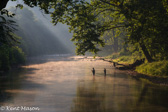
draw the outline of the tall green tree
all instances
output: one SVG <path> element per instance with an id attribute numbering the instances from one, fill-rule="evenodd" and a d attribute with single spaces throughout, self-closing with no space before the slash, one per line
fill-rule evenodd
<path id="1" fill-rule="evenodd" d="M 14 45 L 19 42 L 19 38 L 13 33 L 16 29 L 17 25 L 16 25 L 15 21 L 11 20 L 7 20 L 5 17 L 1 16 L 0 17 L 0 45 L 4 44 L 9 45 Z"/>
<path id="2" fill-rule="evenodd" d="M 104 41 L 100 38 L 106 31 L 114 29 L 121 29 L 127 34 L 128 40 L 131 44 L 137 44 L 138 42 L 140 48 L 142 49 L 143 53 L 148 61 L 149 62 L 153 62 L 153 57 L 157 53 L 163 54 L 165 57 L 167 54 L 167 49 L 168 45 L 167 42 L 167 38 L 168 34 L 166 33 L 166 29 L 168 25 L 168 10 L 167 0 L 149 0 L 151 1 L 143 0 L 91 0 L 89 3 L 85 0 L 23 0 L 25 4 L 31 7 L 39 6 L 45 13 L 51 14 L 52 21 L 55 25 L 59 22 L 65 23 L 70 26 L 70 31 L 74 34 L 72 39 L 75 43 L 77 47 L 77 54 L 85 54 L 86 51 L 97 53 L 99 50 L 96 45 L 104 46 Z"/>
<path id="3" fill-rule="evenodd" d="M 17 37 L 13 32 L 17 30 L 16 27 L 17 27 L 16 22 L 11 19 L 7 18 L 9 17 L 12 18 L 15 14 L 12 13 L 5 9 L 2 8 L 5 8 L 8 2 L 8 0 L 2 0 L 4 1 L 0 1 L 0 45 L 4 44 L 7 45 L 14 45 L 19 42 L 19 38 L 17 38 Z"/>

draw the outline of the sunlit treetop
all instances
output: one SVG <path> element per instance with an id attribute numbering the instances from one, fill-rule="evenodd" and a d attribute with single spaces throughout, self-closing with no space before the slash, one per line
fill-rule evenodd
<path id="1" fill-rule="evenodd" d="M 167 19 L 168 21 L 168 0 L 128 0 L 93 0 L 89 1 L 83 0 L 23 0 L 25 5 L 26 4 L 31 7 L 40 7 L 45 13 L 50 14 L 52 19 L 52 22 L 55 26 L 59 22 L 64 23 L 70 26 L 70 30 L 73 34 L 72 42 L 73 40 L 77 46 L 76 50 L 77 54 L 84 54 L 88 51 L 90 52 L 97 53 L 99 50 L 96 45 L 104 46 L 104 41 L 100 37 L 106 31 L 116 29 L 126 32 L 128 39 L 127 41 L 133 44 L 138 43 L 142 49 L 148 61 L 151 61 L 150 51 L 146 49 L 157 49 L 149 45 L 157 43 L 159 37 L 165 40 L 168 34 L 164 32 L 168 25 Z M 166 43 L 162 47 L 162 45 L 158 46 L 163 48 L 161 49 L 165 49 L 168 47 Z M 18 7 L 22 7 L 20 4 Z"/>

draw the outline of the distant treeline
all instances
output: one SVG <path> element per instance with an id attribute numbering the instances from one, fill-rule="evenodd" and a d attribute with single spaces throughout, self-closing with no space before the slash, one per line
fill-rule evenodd
<path id="1" fill-rule="evenodd" d="M 24 64 L 25 62 L 25 56 L 23 51 L 17 46 L 13 46 L 1 45 L 0 48 L 0 71 L 8 71 L 11 67 L 15 67 L 21 64 Z"/>
<path id="2" fill-rule="evenodd" d="M 11 68 L 20 65 L 24 64 L 25 62 L 26 57 L 41 55 L 50 54 L 62 54 L 71 53 L 71 51 L 65 47 L 57 37 L 48 29 L 46 27 L 42 22 L 35 17 L 31 11 L 26 8 L 25 8 L 21 10 L 18 10 L 18 14 L 12 18 L 10 17 L 4 16 L 0 16 L 0 66 L 0 71 L 7 71 Z"/>

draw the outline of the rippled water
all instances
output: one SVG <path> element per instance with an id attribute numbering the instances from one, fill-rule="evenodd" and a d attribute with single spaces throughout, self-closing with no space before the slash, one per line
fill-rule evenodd
<path id="1" fill-rule="evenodd" d="M 98 112 L 168 112 L 168 88 L 166 87 L 150 85 L 150 84 L 137 80 L 133 79 L 123 71 L 116 70 L 107 62 L 98 59 L 94 59 L 81 57 L 70 57 L 62 55 L 55 55 L 49 56 L 36 57 L 28 59 L 30 62 L 25 66 L 21 69 L 16 70 L 9 72 L 11 73 L 1 75 L 0 82 L 0 111 L 5 112 L 9 112 L 8 107 L 20 107 L 20 110 L 13 109 L 12 112 L 24 112 L 21 110 L 21 106 L 28 107 L 37 107 L 41 110 L 33 110 L 33 112 Z M 91 70 L 94 66 L 96 73 L 95 77 L 92 76 Z M 103 73 L 104 68 L 108 69 L 106 78 Z"/>

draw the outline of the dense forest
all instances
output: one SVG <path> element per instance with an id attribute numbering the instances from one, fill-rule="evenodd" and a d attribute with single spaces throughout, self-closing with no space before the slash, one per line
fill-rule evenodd
<path id="1" fill-rule="evenodd" d="M 76 46 L 76 51 L 77 55 L 85 55 L 86 52 L 91 52 L 97 55 L 101 49 L 103 54 L 104 49 L 106 54 L 112 54 L 110 58 L 117 58 L 121 60 L 131 60 L 135 61 L 141 59 L 145 59 L 145 63 L 135 69 L 139 72 L 147 74 L 164 75 L 168 74 L 168 35 L 167 28 L 168 30 L 168 0 L 89 0 L 91 1 L 83 0 L 59 0 L 55 1 L 51 0 L 46 1 L 44 0 L 23 0 L 25 4 L 31 7 L 38 7 L 45 13 L 50 15 L 52 19 L 52 23 L 55 25 L 60 22 L 69 25 L 69 29 L 73 34 L 72 40 Z M 10 33 L 14 31 L 13 25 L 13 21 L 9 21 L 9 25 L 6 26 L 7 23 L 1 22 L 1 43 L 4 44 L 10 45 L 11 42 L 17 42 L 17 38 L 16 38 Z M 9 0 L 4 0 L 0 7 L 2 21 L 5 21 L 3 15 L 11 16 L 12 18 L 16 14 L 10 14 L 8 10 L 4 10 L 5 7 Z M 23 4 L 19 3 L 16 7 L 23 8 Z M 9 43 L 8 40 L 12 40 Z M 150 65 L 152 62 L 152 66 Z"/>

